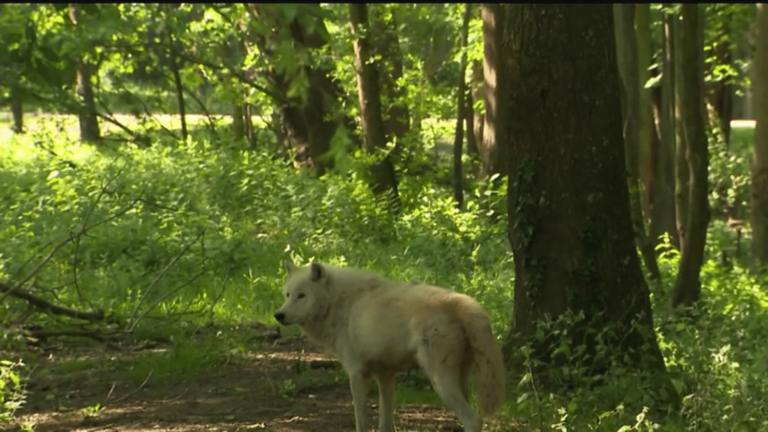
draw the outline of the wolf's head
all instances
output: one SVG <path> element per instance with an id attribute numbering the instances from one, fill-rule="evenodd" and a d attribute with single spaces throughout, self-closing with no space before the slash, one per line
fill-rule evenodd
<path id="1" fill-rule="evenodd" d="M 296 324 L 301 325 L 318 319 L 326 312 L 329 306 L 329 296 L 328 287 L 329 279 L 326 268 L 317 262 L 305 267 L 298 267 L 289 259 L 285 264 L 288 275 L 283 291 L 284 303 L 274 314 L 275 319 L 281 324 L 286 326 Z"/>

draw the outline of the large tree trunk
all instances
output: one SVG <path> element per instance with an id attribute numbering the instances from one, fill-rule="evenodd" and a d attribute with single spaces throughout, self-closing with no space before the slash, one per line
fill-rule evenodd
<path id="1" fill-rule="evenodd" d="M 653 212 L 650 231 L 653 244 L 657 244 L 661 236 L 665 234 L 669 235 L 674 246 L 679 248 L 679 241 L 675 213 L 675 141 L 676 137 L 675 118 L 675 90 L 673 52 L 672 15 L 664 14 L 664 39 L 661 86 L 660 141 L 656 159 L 656 178 L 652 212 Z"/>
<path id="2" fill-rule="evenodd" d="M 483 138 L 481 148 L 481 177 L 490 178 L 495 174 L 506 175 L 508 171 L 508 152 L 503 148 L 502 123 L 496 120 L 503 117 L 502 104 L 506 103 L 500 96 L 504 83 L 499 81 L 502 65 L 500 61 L 499 53 L 503 31 L 503 18 L 500 14 L 500 4 L 481 4 L 481 11 L 483 23 L 483 44 L 484 48 L 483 67 L 485 82 L 484 88 L 485 94 L 485 119 L 483 129 Z"/>
<path id="3" fill-rule="evenodd" d="M 768 266 L 768 11 L 765 4 L 757 4 L 757 30 L 755 58 L 752 64 L 755 120 L 756 120 L 754 149 L 753 154 L 751 212 L 753 236 L 752 250 L 756 268 L 763 270 Z"/>
<path id="4" fill-rule="evenodd" d="M 471 13 L 471 5 L 466 3 L 463 18 L 460 45 L 462 49 L 460 64 L 459 78 L 457 94 L 457 115 L 453 147 L 453 186 L 454 198 L 457 208 L 463 208 L 463 183 L 462 162 L 464 134 L 464 116 L 466 113 L 466 98 L 467 88 L 465 78 L 466 74 L 467 58 L 466 48 L 468 40 L 469 24 Z"/>
<path id="5" fill-rule="evenodd" d="M 620 93 L 621 86 L 617 72 L 612 10 L 610 4 L 590 5 L 509 4 L 502 55 L 510 107 L 525 107 L 506 114 L 499 123 L 509 127 L 510 163 L 508 197 L 509 233 L 514 256 L 515 278 L 513 319 L 505 351 L 508 356 L 512 346 L 530 343 L 533 349 L 532 360 L 543 362 L 533 371 L 539 383 L 547 383 L 547 373 L 554 374 L 561 363 L 576 361 L 555 353 L 562 340 L 550 331 L 542 340 L 537 338 L 537 322 L 548 317 L 555 320 L 570 311 L 584 319 L 567 321 L 567 334 L 572 338 L 570 346 L 582 345 L 587 349 L 582 376 L 596 377 L 611 367 L 612 361 L 634 368 L 651 370 L 664 377 L 665 365 L 655 337 L 649 291 L 643 276 L 634 244 L 628 190 L 625 176 Z M 590 329 L 616 329 L 605 338 Z"/>
<path id="6" fill-rule="evenodd" d="M 379 153 L 386 150 L 386 139 L 382 113 L 379 83 L 378 61 L 372 59 L 368 32 L 369 26 L 367 4 L 349 4 L 350 16 L 350 23 L 354 40 L 355 64 L 357 76 L 359 100 L 365 147 L 367 153 L 376 155 L 377 160 L 371 167 L 371 186 L 375 195 L 391 206 L 393 210 L 397 210 L 399 202 L 397 183 L 394 169 L 389 155 L 383 155 Z"/>
<path id="7" fill-rule="evenodd" d="M 640 186 L 640 154 L 641 140 L 651 136 L 647 133 L 643 135 L 641 128 L 646 125 L 641 125 L 641 110 L 645 107 L 641 106 L 637 42 L 634 24 L 635 4 L 613 4 L 615 23 L 616 43 L 619 70 L 623 83 L 623 105 L 625 153 L 630 199 L 631 216 L 634 228 L 636 242 L 642 254 L 643 260 L 652 278 L 656 280 L 660 280 L 660 274 L 653 245 L 648 241 L 643 217 L 641 200 L 642 194 Z"/>
<path id="8" fill-rule="evenodd" d="M 87 142 L 94 142 L 99 141 L 101 137 L 94 96 L 92 81 L 92 76 L 95 71 L 92 63 L 84 58 L 84 56 L 80 56 L 77 61 L 76 81 L 76 91 L 79 97 L 80 106 L 77 113 L 78 115 L 80 131 L 80 140 Z M 69 4 L 69 16 L 73 25 L 77 26 L 79 20 L 80 12 L 75 4 Z"/>
<path id="9" fill-rule="evenodd" d="M 683 124 L 687 152 L 686 153 L 690 179 L 686 232 L 681 243 L 681 257 L 678 274 L 673 291 L 672 306 L 695 303 L 699 297 L 701 288 L 700 271 L 703 264 L 707 230 L 710 217 L 708 198 L 708 143 L 706 134 L 703 71 L 703 20 L 698 4 L 683 4 L 682 8 L 681 39 L 682 81 L 677 84 L 681 88 Z"/>

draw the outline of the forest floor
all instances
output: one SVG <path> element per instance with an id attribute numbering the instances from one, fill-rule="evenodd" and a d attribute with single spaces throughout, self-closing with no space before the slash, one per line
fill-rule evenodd
<path id="1" fill-rule="evenodd" d="M 142 380 L 129 370 L 142 363 L 152 365 L 145 358 L 162 349 L 146 350 L 140 352 L 68 345 L 41 347 L 37 360 L 28 363 L 32 370 L 27 386 L 27 401 L 16 418 L 39 432 L 70 431 L 215 431 L 330 432 L 354 430 L 354 415 L 347 379 L 337 362 L 331 360 L 299 336 L 289 335 L 260 345 L 258 349 L 197 369 L 180 380 L 168 380 L 149 372 Z M 396 425 L 398 431 L 462 431 L 455 415 L 436 403 L 405 403 L 398 399 Z M 369 393 L 369 425 L 377 424 L 376 391 Z M 184 368 L 184 358 L 178 358 L 178 368 Z M 398 388 L 399 399 L 404 389 Z"/>

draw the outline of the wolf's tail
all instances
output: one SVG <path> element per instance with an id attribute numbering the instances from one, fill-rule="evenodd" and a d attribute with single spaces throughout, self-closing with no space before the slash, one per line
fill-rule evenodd
<path id="1" fill-rule="evenodd" d="M 483 414 L 489 415 L 495 412 L 503 403 L 505 396 L 505 385 L 506 371 L 501 350 L 492 332 L 489 317 L 483 308 L 477 302 L 470 298 L 465 298 L 459 309 L 459 315 L 474 353 L 474 360 L 478 367 L 476 381 L 478 405 Z"/>

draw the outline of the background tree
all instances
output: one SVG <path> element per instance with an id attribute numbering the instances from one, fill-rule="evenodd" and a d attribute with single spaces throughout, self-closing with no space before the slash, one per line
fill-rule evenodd
<path id="1" fill-rule="evenodd" d="M 614 16 L 617 54 L 619 70 L 623 84 L 622 89 L 624 128 L 625 163 L 628 171 L 628 181 L 630 193 L 630 207 L 636 242 L 641 251 L 644 262 L 653 279 L 660 280 L 660 274 L 656 260 L 653 243 L 649 241 L 646 231 L 643 213 L 642 197 L 644 196 L 640 181 L 641 174 L 640 151 L 642 146 L 649 154 L 650 140 L 650 126 L 642 121 L 642 114 L 650 105 L 646 107 L 642 103 L 650 101 L 641 99 L 641 88 L 638 45 L 635 29 L 635 4 L 614 4 Z"/>
<path id="2" fill-rule="evenodd" d="M 371 186 L 374 194 L 384 198 L 385 202 L 390 202 L 393 208 L 397 208 L 399 202 L 397 184 L 394 168 L 388 154 L 380 154 L 386 151 L 387 143 L 382 114 L 378 62 L 371 55 L 371 49 L 369 40 L 370 31 L 366 4 L 349 4 L 350 23 L 355 40 L 354 44 L 355 54 L 355 64 L 358 80 L 358 89 L 365 146 L 366 151 L 379 160 L 373 163 L 371 170 Z"/>
<path id="3" fill-rule="evenodd" d="M 768 265 L 768 11 L 765 4 L 757 3 L 757 28 L 755 57 L 752 67 L 755 98 L 755 105 L 754 109 L 756 118 L 755 135 L 752 168 L 752 187 L 751 208 L 753 237 L 752 244 L 754 259 L 754 263 L 757 268 L 763 268 Z"/>
<path id="4" fill-rule="evenodd" d="M 558 343 L 546 337 L 536 338 L 538 320 L 562 317 L 569 311 L 580 318 L 567 326 L 567 331 L 590 357 L 583 373 L 599 377 L 615 361 L 632 367 L 664 373 L 665 366 L 655 338 L 648 288 L 643 277 L 634 245 L 621 130 L 620 80 L 617 74 L 612 10 L 610 5 L 509 5 L 503 57 L 510 105 L 527 108 L 509 112 L 502 122 L 508 125 L 511 152 L 508 197 L 509 230 L 515 264 L 514 309 L 506 351 L 525 342 L 533 345 L 533 358 L 548 366 L 535 369 L 538 376 L 567 360 L 557 352 Z M 599 350 L 597 335 L 588 328 L 611 329 L 602 343 L 609 347 L 608 352 Z"/>
<path id="5" fill-rule="evenodd" d="M 462 51 L 457 90 L 457 115 L 453 147 L 453 178 L 454 198 L 456 202 L 457 208 L 461 209 L 464 205 L 463 186 L 462 160 L 463 152 L 465 114 L 467 113 L 466 107 L 467 91 L 466 79 L 467 55 L 466 50 L 468 42 L 469 24 L 471 16 L 471 4 L 466 4 L 464 9 L 460 44 Z M 472 132 L 468 131 L 467 135 Z"/>
<path id="6" fill-rule="evenodd" d="M 688 195 L 688 206 L 681 244 L 681 257 L 678 276 L 675 282 L 672 299 L 672 305 L 690 304 L 698 300 L 701 289 L 700 271 L 704 260 L 704 251 L 710 215 L 708 196 L 708 142 L 705 127 L 703 72 L 703 24 L 701 11 L 697 4 L 684 4 L 682 8 L 680 32 L 681 51 L 680 56 L 682 69 L 681 76 L 682 80 L 676 84 L 680 89 L 682 116 L 685 146 L 685 158 L 690 176 L 687 190 L 682 191 Z"/>
<path id="7" fill-rule="evenodd" d="M 679 240 L 676 222 L 675 189 L 675 160 L 676 138 L 675 95 L 675 73 L 673 23 L 676 18 L 673 14 L 667 13 L 665 8 L 662 17 L 661 24 L 663 29 L 662 34 L 661 71 L 661 107 L 659 114 L 659 144 L 655 159 L 655 176 L 650 234 L 651 240 L 656 244 L 661 236 L 665 234 L 670 235 L 672 245 L 679 246 Z"/>
<path id="8" fill-rule="evenodd" d="M 94 63 L 93 52 L 90 48 L 90 44 L 86 44 L 86 49 L 78 55 L 77 62 L 77 75 L 76 88 L 79 99 L 80 105 L 77 110 L 79 119 L 81 140 L 91 142 L 95 142 L 99 140 L 101 136 L 97 114 L 92 80 L 97 70 Z M 77 34 L 83 35 L 87 32 L 88 24 L 82 22 L 82 16 L 78 6 L 73 3 L 69 5 L 69 18 Z"/>

